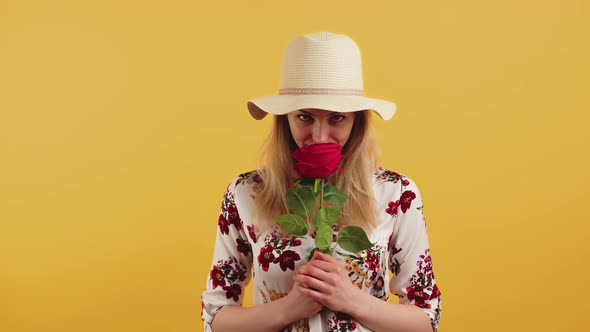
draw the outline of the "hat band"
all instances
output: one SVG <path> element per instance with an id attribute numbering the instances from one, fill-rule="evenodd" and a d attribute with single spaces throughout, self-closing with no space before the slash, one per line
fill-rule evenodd
<path id="1" fill-rule="evenodd" d="M 365 92 L 361 89 L 340 89 L 318 88 L 287 88 L 279 90 L 279 95 L 356 95 L 363 96 Z"/>

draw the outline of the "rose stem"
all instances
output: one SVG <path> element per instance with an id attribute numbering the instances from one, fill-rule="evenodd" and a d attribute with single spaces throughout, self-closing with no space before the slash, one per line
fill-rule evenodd
<path id="1" fill-rule="evenodd" d="M 324 184 L 324 179 L 321 179 L 320 182 L 320 210 L 323 206 L 323 200 Z"/>

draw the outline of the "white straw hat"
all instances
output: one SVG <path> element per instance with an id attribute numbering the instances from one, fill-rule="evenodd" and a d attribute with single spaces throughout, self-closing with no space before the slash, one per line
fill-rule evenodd
<path id="1" fill-rule="evenodd" d="M 268 113 L 279 115 L 301 109 L 314 108 L 340 112 L 353 112 L 363 110 L 373 110 L 382 118 L 386 120 L 391 119 L 397 107 L 394 103 L 378 99 L 364 97 L 360 50 L 354 41 L 349 36 L 327 32 L 319 32 L 311 34 L 296 36 L 288 45 L 284 57 L 281 75 L 279 95 L 262 97 L 250 100 L 247 105 L 250 113 L 255 119 L 263 119 Z"/>

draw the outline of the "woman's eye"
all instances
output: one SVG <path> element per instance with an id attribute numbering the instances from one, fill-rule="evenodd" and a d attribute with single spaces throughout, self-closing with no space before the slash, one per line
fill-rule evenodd
<path id="1" fill-rule="evenodd" d="M 306 122 L 311 120 L 311 117 L 309 115 L 305 114 L 300 114 L 296 117 L 302 121 L 305 121 Z"/>
<path id="2" fill-rule="evenodd" d="M 332 121 L 336 122 L 340 122 L 344 120 L 345 118 L 345 116 L 341 115 L 335 115 L 331 117 Z"/>

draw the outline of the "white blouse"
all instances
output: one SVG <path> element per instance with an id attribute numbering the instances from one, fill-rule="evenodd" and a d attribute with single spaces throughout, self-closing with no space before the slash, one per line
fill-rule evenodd
<path id="1" fill-rule="evenodd" d="M 397 173 L 378 167 L 374 175 L 373 188 L 379 211 L 380 223 L 368 237 L 374 245 L 370 249 L 353 254 L 336 245 L 333 256 L 345 265 L 352 283 L 364 291 L 387 302 L 390 292 L 399 297 L 400 303 L 416 305 L 429 315 L 434 331 L 438 326 L 441 309 L 441 294 L 435 282 L 421 198 L 417 186 L 410 179 Z M 243 291 L 253 275 L 254 304 L 267 303 L 287 295 L 293 287 L 294 269 L 300 264 L 304 264 L 315 245 L 314 239 L 310 235 L 281 238 L 274 232 L 259 234 L 254 228 L 252 219 L 255 208 L 254 198 L 261 184 L 260 177 L 256 171 L 242 174 L 229 185 L 225 193 L 219 218 L 214 256 L 207 282 L 207 287 L 202 296 L 202 318 L 205 323 L 205 331 L 211 331 L 210 325 L 216 312 L 224 306 L 242 305 Z M 346 314 L 331 311 L 326 308 L 319 313 L 307 319 L 290 324 L 282 331 L 371 331 Z"/>

